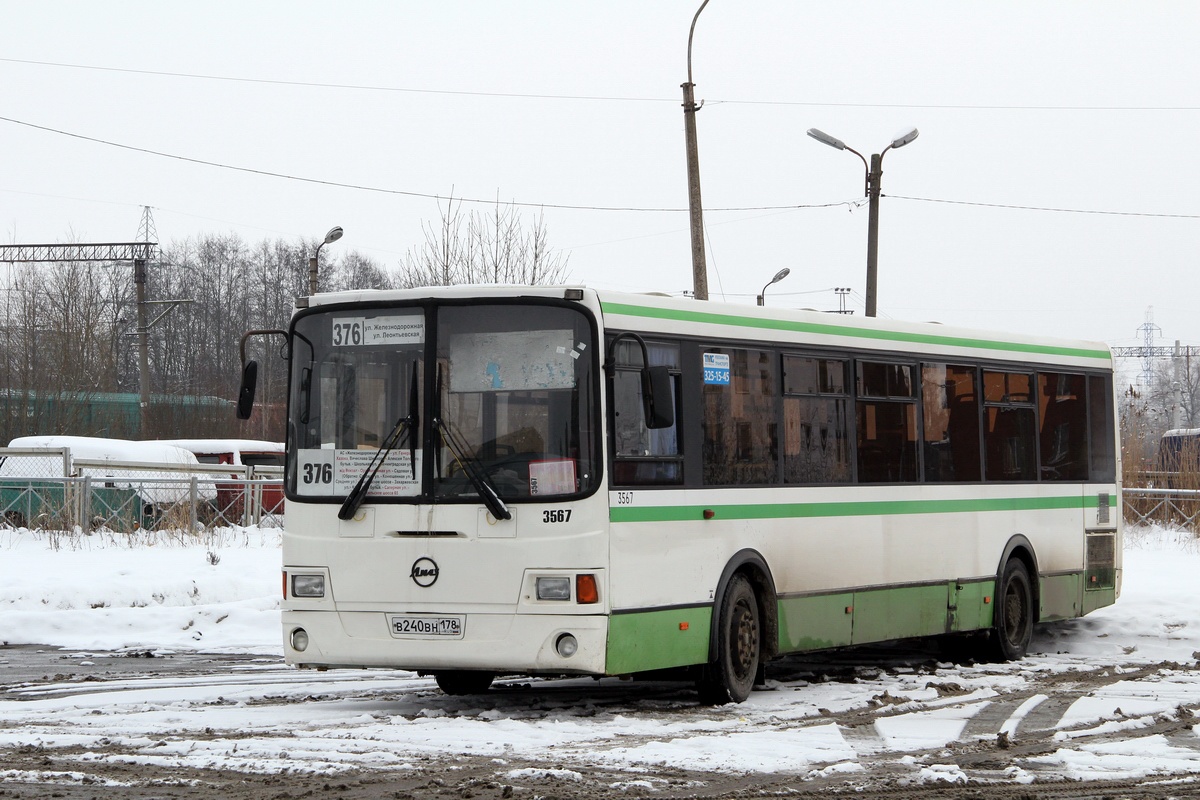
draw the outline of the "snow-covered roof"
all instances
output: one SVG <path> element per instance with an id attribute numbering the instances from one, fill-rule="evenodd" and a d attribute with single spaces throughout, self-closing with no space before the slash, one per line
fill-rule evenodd
<path id="1" fill-rule="evenodd" d="M 192 452 L 179 446 L 162 442 L 145 442 L 111 438 L 56 435 L 39 435 L 18 437 L 9 442 L 8 448 L 70 448 L 73 458 L 89 460 L 103 460 L 125 462 L 144 462 L 178 464 L 194 464 L 199 463 Z"/>
<path id="2" fill-rule="evenodd" d="M 282 453 L 286 450 L 284 443 L 263 440 L 241 439 L 202 438 L 204 439 L 172 439 L 149 443 L 159 443 L 177 446 L 197 455 L 230 454 L 234 456 L 234 464 L 242 465 L 240 453 Z"/>

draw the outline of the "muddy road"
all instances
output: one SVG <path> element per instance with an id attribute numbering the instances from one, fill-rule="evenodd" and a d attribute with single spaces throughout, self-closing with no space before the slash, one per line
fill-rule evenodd
<path id="1" fill-rule="evenodd" d="M 1200 796 L 1200 740 L 1193 715 L 1200 707 L 1200 676 L 1194 663 L 1139 661 L 1105 663 L 1047 652 L 1010 665 L 953 663 L 932 649 L 878 648 L 774 662 L 765 685 L 741 706 L 701 707 L 687 685 L 609 680 L 506 680 L 479 698 L 451 698 L 412 673 L 347 671 L 312 673 L 288 669 L 274 657 L 153 652 L 91 653 L 34 647 L 0 647 L 0 797 L 125 798 L 425 798 L 528 798 L 853 796 L 859 798 L 1155 798 Z"/>

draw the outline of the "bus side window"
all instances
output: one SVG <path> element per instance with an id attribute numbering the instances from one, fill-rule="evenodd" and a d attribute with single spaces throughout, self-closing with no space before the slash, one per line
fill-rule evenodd
<path id="1" fill-rule="evenodd" d="M 857 391 L 856 408 L 858 480 L 862 483 L 885 482 L 915 482 L 917 478 L 917 451 L 916 406 L 912 365 L 861 361 L 857 361 Z"/>
<path id="2" fill-rule="evenodd" d="M 985 479 L 989 481 L 1033 481 L 1037 480 L 1035 413 L 1032 392 L 1032 376 L 1028 373 L 983 371 L 985 426 Z"/>
<path id="3" fill-rule="evenodd" d="M 669 401 L 675 410 L 675 424 L 665 428 L 647 429 L 642 398 L 641 359 L 640 349 L 635 341 L 623 340 L 617 343 L 614 353 L 616 366 L 612 386 L 614 460 L 613 481 L 615 485 L 675 485 L 683 483 L 683 462 L 678 430 L 680 412 L 679 395 L 679 347 L 678 343 L 646 342 L 651 366 L 666 366 L 670 369 L 672 395 Z"/>
<path id="4" fill-rule="evenodd" d="M 975 367 L 927 363 L 922 366 L 922 385 L 924 481 L 932 482 L 980 481 L 981 477 L 979 422 L 979 399 Z"/>
<path id="5" fill-rule="evenodd" d="M 1116 477 L 1115 434 L 1113 422 L 1113 390 L 1110 378 L 1103 376 L 1090 376 L 1088 380 L 1089 432 L 1091 445 L 1089 449 L 1090 471 L 1090 480 L 1100 482 L 1114 482 Z"/>
<path id="6" fill-rule="evenodd" d="M 701 400 L 703 453 L 703 483 L 707 485 L 756 485 L 778 483 L 780 475 L 778 465 L 778 422 L 777 357 L 771 351 L 702 346 L 705 363 Z"/>
<path id="7" fill-rule="evenodd" d="M 849 483 L 853 477 L 851 454 L 847 362 L 843 360 L 784 355 L 783 360 L 783 417 L 784 481 L 790 484 Z"/>
<path id="8" fill-rule="evenodd" d="M 1040 422 L 1040 476 L 1042 480 L 1077 481 L 1087 480 L 1089 469 L 1086 394 L 1085 376 L 1060 373 L 1038 373 L 1038 399 Z"/>

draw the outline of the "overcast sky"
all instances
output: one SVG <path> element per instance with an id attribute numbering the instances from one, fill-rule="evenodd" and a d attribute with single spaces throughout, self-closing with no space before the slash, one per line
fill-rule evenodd
<path id="1" fill-rule="evenodd" d="M 687 31 L 701 0 L 507 0 L 503 2 L 82 2 L 2 0 L 5 35 L 0 61 L 0 239 L 7 243 L 131 241 L 149 204 L 163 244 L 202 234 L 235 232 L 246 239 L 320 237 L 335 224 L 347 232 L 327 253 L 357 250 L 391 266 L 423 239 L 422 222 L 438 219 L 437 195 L 479 199 L 542 204 L 551 244 L 568 254 L 572 280 L 601 288 L 679 293 L 692 289 L 681 85 L 687 78 Z M 712 298 L 749 304 L 774 273 L 787 266 L 792 275 L 768 291 L 768 305 L 836 309 L 835 287 L 852 287 L 851 307 L 862 314 L 867 223 L 862 162 L 804 136 L 816 126 L 868 156 L 910 127 L 920 128 L 919 140 L 885 155 L 880 230 L 879 315 L 1136 344 L 1149 306 L 1166 342 L 1200 343 L 1196 245 L 1200 237 L 1200 4 L 1189 0 L 996 2 L 797 2 L 793 0 L 711 0 L 697 23 L 693 51 L 700 160 Z M 554 205 L 662 210 L 568 210 Z"/>

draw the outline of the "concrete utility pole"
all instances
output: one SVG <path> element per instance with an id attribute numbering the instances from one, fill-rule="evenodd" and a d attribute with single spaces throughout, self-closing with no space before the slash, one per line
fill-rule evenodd
<path id="1" fill-rule="evenodd" d="M 149 374 L 149 348 L 146 312 L 147 261 L 157 244 L 157 234 L 150 207 L 144 206 L 137 238 L 145 247 L 141 258 L 135 257 L 134 268 L 137 320 L 139 371 L 139 391 L 140 431 L 143 437 L 148 434 L 148 414 L 151 398 Z"/>
<path id="2" fill-rule="evenodd" d="M 867 177 L 867 191 L 869 206 L 866 282 L 865 315 L 874 318 L 877 314 L 878 250 L 879 204 L 881 186 L 881 171 L 882 154 L 871 154 L 870 165 Z"/>
<path id="3" fill-rule="evenodd" d="M 139 401 L 140 435 L 145 437 L 149 429 L 148 415 L 151 398 L 149 372 L 149 355 L 148 328 L 146 314 L 147 257 L 134 259 L 134 275 L 136 303 L 139 374 Z"/>
<path id="4" fill-rule="evenodd" d="M 692 45 L 696 21 L 709 0 L 704 0 L 695 14 L 689 32 L 687 58 L 688 81 L 682 85 L 685 128 L 692 256 L 694 298 L 708 301 L 708 294 L 699 168 L 698 163 L 698 149 L 695 116 L 700 107 L 695 104 L 692 77 Z"/>
<path id="5" fill-rule="evenodd" d="M 1181 428 L 1182 396 L 1182 385 L 1181 366 L 1182 358 L 1180 341 L 1176 339 L 1173 356 L 1173 368 L 1174 372 L 1172 385 L 1173 393 L 1172 428 L 1177 429 Z"/>

